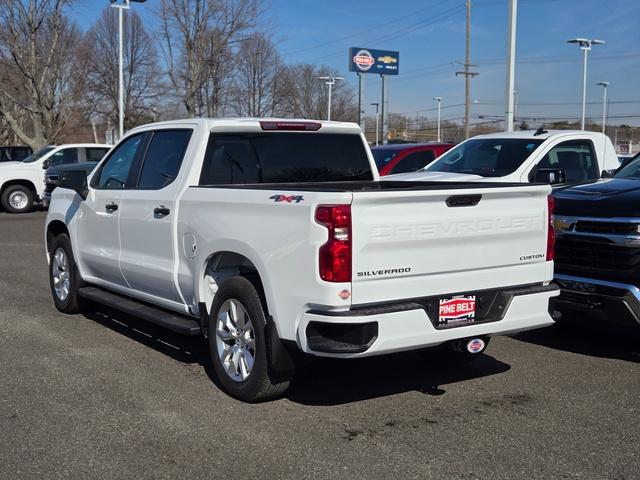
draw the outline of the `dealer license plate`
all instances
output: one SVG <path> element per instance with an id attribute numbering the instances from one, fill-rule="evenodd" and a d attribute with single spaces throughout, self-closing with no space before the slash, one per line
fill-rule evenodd
<path id="1" fill-rule="evenodd" d="M 439 325 L 443 326 L 463 325 L 475 322 L 476 302 L 476 295 L 457 295 L 459 296 L 441 298 L 439 301 Z"/>

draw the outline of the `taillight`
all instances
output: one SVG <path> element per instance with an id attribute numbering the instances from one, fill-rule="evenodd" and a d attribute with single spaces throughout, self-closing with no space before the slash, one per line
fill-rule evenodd
<path id="1" fill-rule="evenodd" d="M 548 230 L 547 241 L 546 260 L 550 261 L 554 260 L 555 246 L 555 232 L 554 219 L 555 203 L 555 199 L 552 195 L 548 195 Z"/>
<path id="2" fill-rule="evenodd" d="M 262 130 L 267 131 L 275 130 L 296 131 L 316 131 L 320 129 L 322 125 L 316 122 L 302 122 L 280 121 L 261 121 L 260 124 Z"/>
<path id="3" fill-rule="evenodd" d="M 326 227 L 328 231 L 328 241 L 319 248 L 319 273 L 322 280 L 329 282 L 351 282 L 352 249 L 351 228 L 351 205 L 322 205 L 317 207 L 315 215 L 315 221 Z"/>

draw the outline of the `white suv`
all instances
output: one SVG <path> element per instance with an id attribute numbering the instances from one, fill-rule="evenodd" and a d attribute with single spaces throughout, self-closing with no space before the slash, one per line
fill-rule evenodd
<path id="1" fill-rule="evenodd" d="M 23 213 L 31 211 L 35 202 L 41 200 L 44 189 L 44 178 L 45 170 L 52 166 L 90 161 L 99 161 L 108 151 L 112 147 L 102 144 L 65 144 L 67 145 L 47 146 L 42 148 L 22 161 L 4 162 L 0 164 L 0 203 L 5 211 L 12 213 Z"/>

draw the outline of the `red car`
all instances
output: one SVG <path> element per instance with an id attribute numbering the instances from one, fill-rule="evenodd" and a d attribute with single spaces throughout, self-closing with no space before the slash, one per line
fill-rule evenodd
<path id="1" fill-rule="evenodd" d="M 423 144 L 401 144 L 387 145 L 371 148 L 380 176 L 418 171 L 425 167 L 442 154 L 454 146 L 452 143 L 427 143 Z"/>

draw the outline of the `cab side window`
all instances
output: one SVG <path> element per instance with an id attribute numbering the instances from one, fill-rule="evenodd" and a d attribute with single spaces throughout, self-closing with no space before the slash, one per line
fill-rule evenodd
<path id="1" fill-rule="evenodd" d="M 78 148 L 66 148 L 54 153 L 50 158 L 50 165 L 54 166 L 73 163 L 77 163 L 78 159 Z"/>
<path id="2" fill-rule="evenodd" d="M 89 147 L 85 149 L 86 159 L 87 162 L 97 162 L 101 160 L 109 150 L 108 148 Z"/>
<path id="3" fill-rule="evenodd" d="M 573 140 L 558 144 L 547 153 L 538 164 L 530 177 L 531 182 L 535 176 L 535 172 L 539 169 L 561 169 L 565 172 L 567 183 L 575 183 L 599 178 L 600 174 L 599 169 L 592 142 L 588 140 Z"/>
<path id="4" fill-rule="evenodd" d="M 137 187 L 141 189 L 161 189 L 174 181 L 177 176 L 192 134 L 192 130 L 161 130 L 154 132 L 148 146 Z"/>
<path id="5" fill-rule="evenodd" d="M 102 189 L 124 189 L 127 183 L 127 179 L 134 159 L 144 137 L 143 133 L 131 137 L 126 140 L 117 147 L 101 167 L 92 184 L 95 188 Z"/>
<path id="6" fill-rule="evenodd" d="M 435 159 L 435 153 L 431 150 L 425 150 L 408 154 L 408 155 L 400 160 L 392 169 L 390 173 L 391 174 L 414 172 L 420 170 L 429 164 Z"/>

